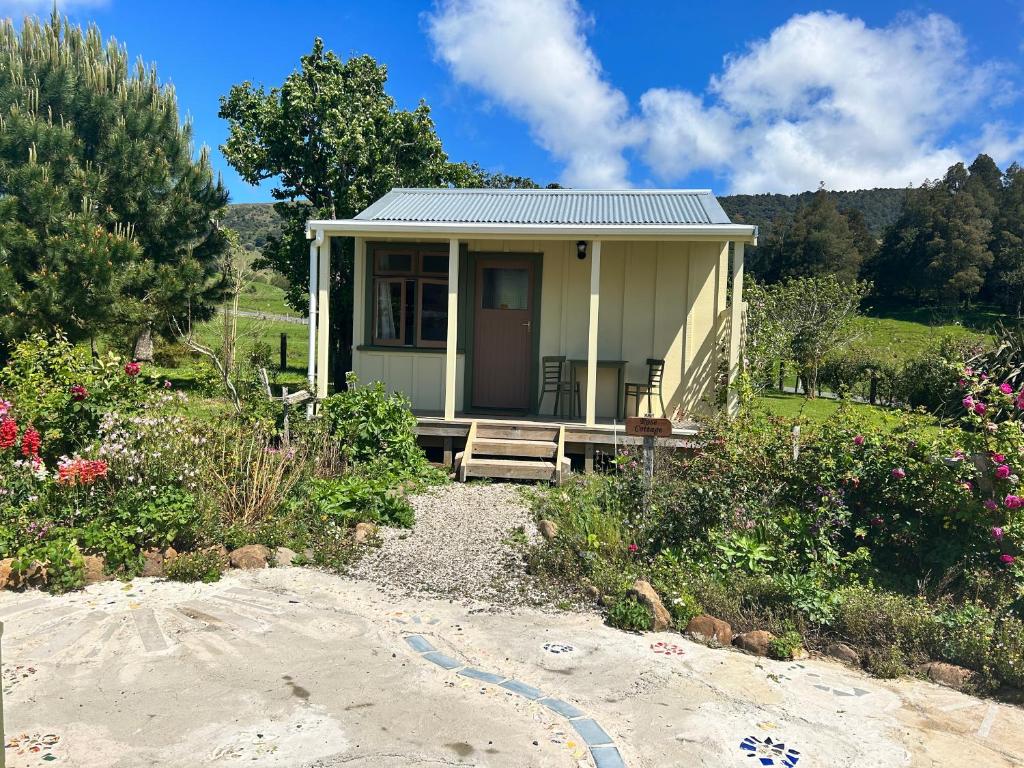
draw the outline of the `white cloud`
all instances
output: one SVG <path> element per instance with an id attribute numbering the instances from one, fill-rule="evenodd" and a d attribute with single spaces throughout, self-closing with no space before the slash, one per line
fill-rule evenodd
<path id="1" fill-rule="evenodd" d="M 702 169 L 726 177 L 733 191 L 796 191 L 815 188 L 821 180 L 835 189 L 914 184 L 941 174 L 949 164 L 986 150 L 1004 164 L 1024 149 L 1024 135 L 996 121 L 970 126 L 983 110 L 1004 107 L 1018 97 L 997 64 L 972 64 L 961 30 L 944 15 L 899 16 L 887 27 L 869 27 L 861 20 L 835 13 L 797 15 L 738 54 L 727 56 L 703 93 L 667 88 L 648 89 L 633 111 L 623 93 L 608 81 L 584 34 L 591 23 L 574 0 L 441 0 L 426 21 L 437 52 L 457 81 L 476 88 L 528 123 L 537 142 L 565 164 L 564 182 L 578 186 L 628 186 L 627 152 L 635 150 L 657 179 L 665 184 Z M 956 140 L 949 137 L 972 132 L 976 135 Z"/>
<path id="2" fill-rule="evenodd" d="M 813 13 L 793 18 L 739 55 L 726 58 L 722 72 L 710 81 L 707 97 L 711 105 L 693 113 L 690 131 L 710 120 L 722 127 L 728 119 L 729 141 L 737 150 L 725 163 L 698 156 L 694 166 L 726 171 L 737 191 L 794 191 L 814 188 L 821 180 L 833 188 L 901 186 L 938 175 L 962 156 L 963 148 L 944 140 L 948 130 L 975 110 L 983 98 L 995 93 L 1000 71 L 993 65 L 973 66 L 968 60 L 965 41 L 956 25 L 944 16 L 902 17 L 885 28 L 869 28 L 863 21 L 832 13 Z M 651 123 L 646 157 L 657 172 L 677 173 L 676 167 L 657 163 L 668 151 L 656 149 L 666 141 L 657 123 Z M 673 90 L 662 101 L 687 101 L 693 95 Z"/>
<path id="3" fill-rule="evenodd" d="M 589 187 L 618 187 L 627 185 L 627 164 L 622 151 L 639 139 L 624 95 L 605 81 L 598 60 L 588 46 L 583 31 L 589 23 L 575 0 L 443 0 L 427 18 L 428 30 L 439 58 L 446 63 L 458 81 L 478 89 L 527 122 L 538 143 L 566 164 L 564 180 L 571 185 Z"/>

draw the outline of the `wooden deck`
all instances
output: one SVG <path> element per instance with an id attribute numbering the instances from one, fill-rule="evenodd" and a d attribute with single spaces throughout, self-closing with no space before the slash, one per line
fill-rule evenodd
<path id="1" fill-rule="evenodd" d="M 453 420 L 447 420 L 440 414 L 429 412 L 417 412 L 417 435 L 422 446 L 443 449 L 443 462 L 449 467 L 453 466 L 456 454 L 463 449 L 473 423 L 489 425 L 492 434 L 500 434 L 500 428 L 507 425 L 510 433 L 520 431 L 513 429 L 517 426 L 564 428 L 564 451 L 566 455 L 582 457 L 585 470 L 592 471 L 595 452 L 614 454 L 621 446 L 642 445 L 642 438 L 625 435 L 625 424 L 606 419 L 590 427 L 578 421 L 572 421 L 545 416 L 500 416 L 458 413 Z M 659 440 L 659 446 L 681 449 L 693 446 L 693 438 L 701 429 L 695 421 L 675 426 L 671 437 Z"/>

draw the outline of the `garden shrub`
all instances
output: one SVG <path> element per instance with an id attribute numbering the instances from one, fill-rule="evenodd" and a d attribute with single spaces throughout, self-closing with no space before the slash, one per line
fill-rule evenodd
<path id="1" fill-rule="evenodd" d="M 217 549 L 208 549 L 178 555 L 165 564 L 165 573 L 168 579 L 183 582 L 195 582 L 212 583 L 218 581 L 228 565 L 222 554 Z"/>
<path id="2" fill-rule="evenodd" d="M 393 493 L 386 481 L 372 479 L 361 474 L 350 474 L 341 477 L 312 479 L 305 487 L 304 494 L 312 515 L 342 528 L 352 527 L 359 522 L 368 522 L 401 527 L 411 527 L 414 522 L 414 514 L 411 506 L 403 496 Z"/>
<path id="3" fill-rule="evenodd" d="M 875 676 L 884 679 L 895 679 L 911 672 L 905 655 L 898 646 L 885 646 L 881 647 L 868 649 L 865 659 L 865 666 L 868 671 Z"/>
<path id="4" fill-rule="evenodd" d="M 779 660 L 788 660 L 794 658 L 794 653 L 803 647 L 804 640 L 800 633 L 794 630 L 788 630 L 782 634 L 771 639 L 768 645 L 768 655 L 772 658 Z"/>
<path id="5" fill-rule="evenodd" d="M 609 607 L 607 619 L 611 626 L 628 631 L 645 631 L 650 630 L 652 620 L 648 608 L 641 603 L 633 595 L 625 595 L 617 600 Z"/>
<path id="6" fill-rule="evenodd" d="M 429 465 L 416 440 L 416 417 L 412 414 L 410 402 L 400 393 L 388 393 L 380 382 L 359 386 L 354 374 L 349 374 L 347 389 L 325 399 L 321 406 L 329 431 L 341 444 L 344 455 L 348 462 L 355 465 L 372 465 L 375 472 L 387 474 L 395 478 L 418 477 L 428 474 Z"/>
<path id="7" fill-rule="evenodd" d="M 913 598 L 864 586 L 853 586 L 840 591 L 834 627 L 839 635 L 855 645 L 868 648 L 892 647 L 910 655 L 919 655 L 924 651 L 929 638 L 934 635 L 934 621 L 924 598 Z"/>

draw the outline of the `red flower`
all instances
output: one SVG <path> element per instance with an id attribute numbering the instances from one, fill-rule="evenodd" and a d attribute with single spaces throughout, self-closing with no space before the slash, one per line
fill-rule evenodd
<path id="1" fill-rule="evenodd" d="M 141 369 L 141 364 L 133 361 L 126 364 L 124 368 L 126 374 L 131 377 L 135 377 L 140 373 Z"/>
<path id="2" fill-rule="evenodd" d="M 88 392 L 85 386 L 79 384 L 75 384 L 70 387 L 69 391 L 73 400 L 81 402 L 88 397 Z"/>
<path id="3" fill-rule="evenodd" d="M 906 473 L 904 469 L 897 467 L 892 470 L 891 473 L 892 477 L 896 479 L 902 479 L 906 477 Z"/>
<path id="4" fill-rule="evenodd" d="M 107 477 L 108 465 L 104 460 L 90 460 L 77 458 L 72 460 L 65 460 L 58 467 L 58 475 L 57 482 L 66 485 L 90 485 L 98 479 Z"/>
<path id="5" fill-rule="evenodd" d="M 0 449 L 10 448 L 16 444 L 18 431 L 16 422 L 12 419 L 6 417 L 0 420 Z"/>
<path id="6" fill-rule="evenodd" d="M 34 427 L 30 426 L 24 432 L 22 437 L 21 450 L 22 455 L 27 458 L 38 456 L 41 443 L 41 435 Z"/>
<path id="7" fill-rule="evenodd" d="M 639 549 L 638 545 L 634 544 L 636 543 L 631 543 L 628 547 L 628 549 L 631 554 L 635 554 Z"/>
<path id="8" fill-rule="evenodd" d="M 1005 565 L 1012 565 L 1015 561 L 1015 557 L 1008 554 L 1004 554 L 1000 556 L 1000 561 Z"/>

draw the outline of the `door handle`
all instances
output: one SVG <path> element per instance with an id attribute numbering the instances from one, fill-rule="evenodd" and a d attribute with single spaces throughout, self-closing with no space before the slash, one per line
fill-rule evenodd
<path id="1" fill-rule="evenodd" d="M 522 326 L 527 328 L 529 332 L 531 329 L 532 331 L 532 321 L 528 321 L 521 324 Z"/>

